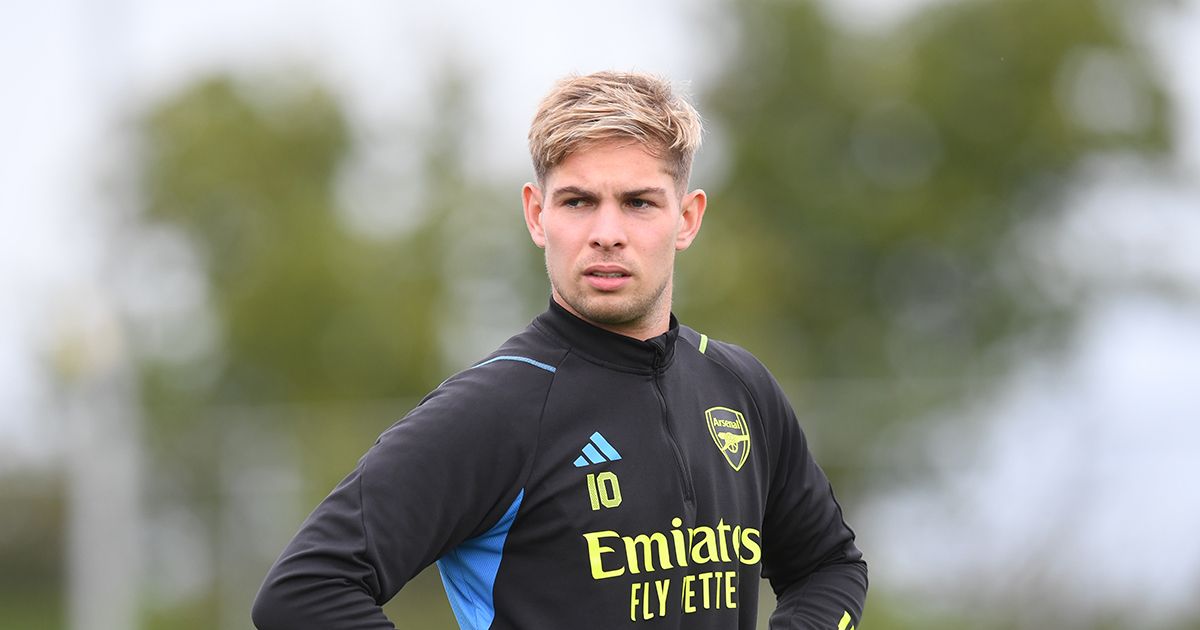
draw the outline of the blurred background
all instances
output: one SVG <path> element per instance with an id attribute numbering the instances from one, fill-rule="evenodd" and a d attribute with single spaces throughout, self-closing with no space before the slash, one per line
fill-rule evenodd
<path id="1" fill-rule="evenodd" d="M 1200 628 L 1200 69 L 1200 5 L 1193 1 L 1049 0 L 620 0 L 570 8 L 556 2 L 185 2 L 51 0 L 0 5 L 0 139 L 0 536 L 0 629 L 249 628 L 248 609 L 264 573 L 309 510 L 347 473 L 378 434 L 448 375 L 468 366 L 546 307 L 545 272 L 520 220 L 519 186 L 531 176 L 524 136 L 537 101 L 560 75 L 614 67 L 670 76 L 706 116 L 707 136 L 692 181 L 711 198 L 704 232 L 679 262 L 676 312 L 686 324 L 755 352 L 784 383 L 871 563 L 872 590 L 861 629 Z M 426 571 L 387 608 L 402 628 L 455 628 L 435 570 Z"/>

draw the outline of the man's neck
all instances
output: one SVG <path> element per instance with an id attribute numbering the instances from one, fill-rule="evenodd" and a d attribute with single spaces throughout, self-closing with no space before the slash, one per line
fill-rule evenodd
<path id="1" fill-rule="evenodd" d="M 552 290 L 552 299 L 561 307 L 574 316 L 598 328 L 642 341 L 648 340 L 666 333 L 670 326 L 670 314 L 669 301 L 667 302 L 668 306 L 660 312 L 648 313 L 645 317 L 627 323 L 613 324 L 595 321 L 581 314 L 563 299 L 557 292 Z"/>

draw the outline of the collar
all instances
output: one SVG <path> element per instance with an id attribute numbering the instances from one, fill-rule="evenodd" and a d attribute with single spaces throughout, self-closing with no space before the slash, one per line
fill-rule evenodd
<path id="1" fill-rule="evenodd" d="M 679 325 L 675 316 L 671 313 L 668 332 L 644 341 L 602 329 L 574 315 L 551 299 L 548 310 L 537 317 L 533 323 L 535 327 L 563 341 L 575 352 L 594 362 L 617 369 L 647 373 L 660 371 L 670 366 L 679 332 Z"/>

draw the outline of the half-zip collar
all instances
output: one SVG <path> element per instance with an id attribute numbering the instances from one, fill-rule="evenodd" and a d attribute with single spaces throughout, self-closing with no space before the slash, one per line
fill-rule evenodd
<path id="1" fill-rule="evenodd" d="M 575 352 L 594 362 L 618 369 L 643 373 L 653 373 L 669 367 L 673 359 L 679 327 L 676 317 L 671 313 L 668 332 L 644 341 L 602 329 L 574 315 L 551 299 L 549 309 L 534 319 L 533 326 L 565 342 Z"/>

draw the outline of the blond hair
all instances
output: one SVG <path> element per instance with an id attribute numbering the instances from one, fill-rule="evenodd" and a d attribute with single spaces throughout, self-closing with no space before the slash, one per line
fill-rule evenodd
<path id="1" fill-rule="evenodd" d="M 702 126 L 699 114 L 684 98 L 675 94 L 668 81 L 647 74 L 604 71 L 583 76 L 573 75 L 560 80 L 540 104 L 529 131 L 529 148 L 538 182 L 544 184 L 547 173 L 574 152 L 600 142 L 616 139 L 629 139 L 640 143 L 652 154 L 663 159 L 680 192 L 686 188 L 694 155 L 700 145 Z"/>

